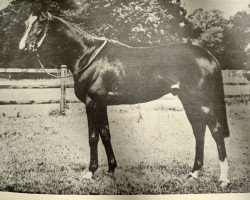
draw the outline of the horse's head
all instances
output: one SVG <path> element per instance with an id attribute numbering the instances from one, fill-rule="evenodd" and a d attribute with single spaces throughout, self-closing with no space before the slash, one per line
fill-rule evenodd
<path id="1" fill-rule="evenodd" d="M 41 45 L 43 41 L 46 36 L 48 29 L 49 22 L 51 18 L 51 14 L 47 12 L 42 12 L 41 14 L 37 15 L 30 15 L 30 17 L 25 21 L 26 29 L 22 38 L 19 44 L 19 49 L 22 50 L 31 50 L 36 51 Z"/>

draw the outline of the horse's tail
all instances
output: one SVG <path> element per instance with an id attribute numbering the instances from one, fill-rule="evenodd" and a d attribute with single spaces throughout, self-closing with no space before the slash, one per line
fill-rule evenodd
<path id="1" fill-rule="evenodd" d="M 214 58 L 218 68 L 215 71 L 214 75 L 215 79 L 214 90 L 214 103 L 213 101 L 214 106 L 214 110 L 216 118 L 216 122 L 217 121 L 220 123 L 222 132 L 224 137 L 229 137 L 230 133 L 229 134 L 229 129 L 228 125 L 226 107 L 225 102 L 225 98 L 223 84 L 223 80 L 221 72 L 221 69 L 218 62 L 216 58 Z"/>

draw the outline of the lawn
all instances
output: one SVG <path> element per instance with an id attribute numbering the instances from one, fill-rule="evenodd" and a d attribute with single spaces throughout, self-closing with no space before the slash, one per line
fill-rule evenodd
<path id="1" fill-rule="evenodd" d="M 107 173 L 107 161 L 103 146 L 99 142 L 99 162 L 100 166 L 92 180 L 82 178 L 88 167 L 89 157 L 89 150 L 86 115 L 84 105 L 79 103 L 70 104 L 65 116 L 58 115 L 58 104 L 35 105 L 0 105 L 0 122 L 1 126 L 0 137 L 0 191 L 57 194 L 160 194 L 213 193 L 235 193 L 250 192 L 249 183 L 250 176 L 249 171 L 250 162 L 249 151 L 249 132 L 250 106 L 243 104 L 234 104 L 227 107 L 231 136 L 226 139 L 226 145 L 230 167 L 230 177 L 232 184 L 226 189 L 218 188 L 219 165 L 216 147 L 209 131 L 206 132 L 205 153 L 205 162 L 201 177 L 197 180 L 189 180 L 185 177 L 192 167 L 194 159 L 194 139 L 190 125 L 179 101 L 159 100 L 151 103 L 129 106 L 115 106 L 108 109 L 113 148 L 118 162 L 118 167 L 113 177 Z"/>

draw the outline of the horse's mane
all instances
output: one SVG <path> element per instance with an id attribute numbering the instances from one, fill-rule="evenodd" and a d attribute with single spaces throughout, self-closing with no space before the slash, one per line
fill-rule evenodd
<path id="1" fill-rule="evenodd" d="M 53 15 L 53 19 L 54 18 L 60 21 L 66 25 L 71 30 L 72 27 L 75 31 L 74 33 L 81 35 L 84 35 L 87 39 L 92 40 L 108 40 L 104 37 L 99 37 L 95 36 L 92 34 L 84 30 L 76 25 L 72 23 L 68 22 L 61 18 Z"/>
<path id="2" fill-rule="evenodd" d="M 89 31 L 84 30 L 78 26 L 73 23 L 71 23 L 59 17 L 53 15 L 53 18 L 55 18 L 63 23 L 68 27 L 70 28 L 74 28 L 76 34 L 83 35 L 90 40 L 98 40 L 102 41 L 107 40 L 112 43 L 115 44 L 117 44 L 131 48 L 137 48 L 126 44 L 113 39 L 107 39 L 109 38 L 95 36 L 91 33 L 87 32 Z"/>
<path id="3" fill-rule="evenodd" d="M 109 38 L 95 36 L 87 31 L 81 28 L 73 23 L 71 23 L 59 17 L 53 15 L 53 17 L 65 24 L 71 30 L 72 27 L 75 31 L 74 34 L 76 34 L 80 36 L 81 37 L 82 35 L 90 41 L 96 40 L 103 41 L 107 40 L 111 43 L 116 44 L 130 48 L 137 49 L 145 49 L 155 47 L 166 46 L 166 45 L 152 46 L 143 47 L 139 47 L 131 46 L 116 40 L 112 39 L 107 39 Z M 173 44 L 168 44 L 168 45 L 172 45 Z"/>

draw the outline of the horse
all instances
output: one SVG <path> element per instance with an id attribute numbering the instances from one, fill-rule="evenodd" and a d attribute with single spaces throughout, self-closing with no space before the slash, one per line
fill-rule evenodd
<path id="1" fill-rule="evenodd" d="M 227 187 L 230 183 L 228 176 L 229 168 L 225 145 L 225 138 L 229 136 L 229 129 L 227 120 L 223 86 L 221 71 L 219 64 L 215 57 L 208 51 L 203 48 L 190 44 L 181 43 L 147 47 L 133 47 L 122 43 L 118 41 L 101 37 L 97 37 L 69 22 L 46 11 L 30 15 L 26 22 L 26 28 L 19 44 L 19 49 L 25 51 L 32 51 L 38 54 L 41 50 L 46 37 L 53 41 L 52 44 L 58 58 L 57 65 L 66 65 L 71 72 L 74 80 L 74 89 L 76 97 L 85 104 L 88 123 L 90 154 L 90 161 L 88 171 L 84 178 L 92 178 L 98 167 L 98 155 L 97 146 L 100 136 L 106 152 L 108 163 L 108 171 L 113 174 L 117 166 L 116 159 L 112 148 L 109 127 L 107 111 L 107 106 L 126 104 L 134 104 L 152 101 L 170 93 L 176 95 L 182 103 L 187 117 L 191 125 L 195 139 L 195 156 L 193 168 L 187 176 L 193 179 L 197 179 L 203 166 L 204 154 L 204 138 L 206 126 L 208 126 L 217 146 L 220 169 L 220 173 L 219 182 L 221 187 Z"/>

